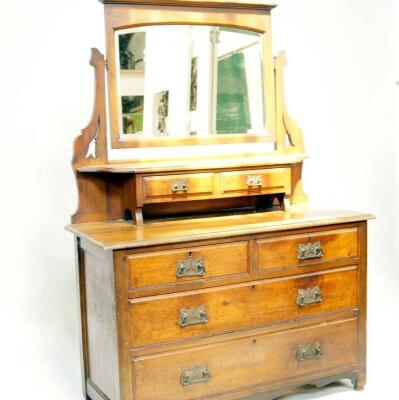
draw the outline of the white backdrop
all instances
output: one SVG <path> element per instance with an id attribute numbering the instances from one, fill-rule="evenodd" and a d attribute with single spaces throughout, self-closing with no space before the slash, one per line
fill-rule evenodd
<path id="1" fill-rule="evenodd" d="M 73 139 L 90 119 L 93 97 L 93 73 L 87 62 L 93 45 L 104 51 L 102 5 L 94 0 L 77 1 L 55 0 L 24 1 L 0 0 L 0 132 L 1 136 L 0 157 L 2 192 L 0 199 L 2 213 L 0 303 L 2 322 L 0 331 L 2 392 L 3 399 L 81 400 L 81 392 L 73 240 L 71 235 L 63 230 L 76 205 L 76 189 L 70 164 Z M 304 178 L 305 188 L 313 203 L 374 213 L 378 219 L 370 223 L 369 249 L 369 383 L 365 392 L 358 393 L 339 385 L 311 394 L 297 395 L 291 399 L 326 398 L 331 399 L 393 399 L 396 371 L 398 327 L 388 319 L 390 315 L 397 319 L 399 308 L 399 277 L 395 251 L 398 247 L 396 220 L 398 177 L 395 173 L 398 157 L 398 141 L 394 136 L 394 100 L 395 92 L 394 53 L 394 0 L 282 0 L 274 13 L 274 49 L 286 49 L 289 63 L 286 74 L 287 100 L 290 112 L 304 131 L 306 147 L 311 158 L 306 162 Z"/>

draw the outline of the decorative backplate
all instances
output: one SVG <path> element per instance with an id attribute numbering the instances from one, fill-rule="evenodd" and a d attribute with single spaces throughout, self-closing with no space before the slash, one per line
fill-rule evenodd
<path id="1" fill-rule="evenodd" d="M 308 304 L 320 303 L 323 301 L 323 297 L 319 286 L 317 286 L 313 288 L 302 289 L 298 289 L 297 301 L 296 301 L 298 305 L 302 307 Z"/>
<path id="2" fill-rule="evenodd" d="M 172 183 L 171 187 L 171 191 L 174 193 L 178 192 L 179 191 L 186 192 L 189 190 L 189 186 L 187 180 L 174 180 Z"/>
<path id="3" fill-rule="evenodd" d="M 204 261 L 203 257 L 201 257 L 194 259 L 190 253 L 188 260 L 182 260 L 177 262 L 176 277 L 181 278 L 181 277 L 196 276 L 202 276 L 206 273 L 205 268 Z"/>
<path id="4" fill-rule="evenodd" d="M 251 176 L 247 176 L 247 185 L 250 187 L 254 187 L 254 186 L 258 187 L 262 187 L 263 183 L 262 176 L 260 175 L 253 175 L 255 176 L 249 175 Z"/>
<path id="5" fill-rule="evenodd" d="M 314 360 L 318 360 L 322 359 L 323 355 L 321 347 L 321 344 L 318 342 L 314 342 L 316 343 L 312 343 L 299 346 L 296 355 L 296 359 L 300 361 Z"/>
<path id="6" fill-rule="evenodd" d="M 318 242 L 311 242 L 304 244 L 300 244 L 298 248 L 298 259 L 302 261 L 305 260 L 311 259 L 320 258 L 324 256 L 324 253 L 322 249 L 320 241 L 316 241 Z"/>
<path id="7" fill-rule="evenodd" d="M 198 383 L 202 383 L 209 382 L 211 379 L 208 366 L 204 365 L 205 366 L 201 366 L 188 369 L 184 370 L 182 373 L 180 380 L 182 386 L 186 386 Z"/>
<path id="8" fill-rule="evenodd" d="M 183 327 L 196 324 L 203 324 L 208 322 L 208 318 L 206 309 L 204 305 L 200 305 L 202 306 L 186 309 L 182 309 L 180 310 L 180 314 L 179 323 L 181 327 Z"/>

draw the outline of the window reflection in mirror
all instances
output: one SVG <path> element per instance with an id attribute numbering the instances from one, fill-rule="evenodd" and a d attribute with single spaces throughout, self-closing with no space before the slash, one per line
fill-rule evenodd
<path id="1" fill-rule="evenodd" d="M 222 27 L 178 25 L 163 25 L 136 28 L 118 31 L 116 37 L 119 72 L 120 125 L 122 136 L 132 135 L 147 137 L 167 137 L 206 136 L 216 134 L 265 134 L 265 111 L 263 87 L 263 62 L 262 49 L 263 35 L 254 32 Z"/>

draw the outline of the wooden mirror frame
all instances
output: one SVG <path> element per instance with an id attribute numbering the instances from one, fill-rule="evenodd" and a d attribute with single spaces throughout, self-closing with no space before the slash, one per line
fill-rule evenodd
<path id="1" fill-rule="evenodd" d="M 212 2 L 193 0 L 186 1 L 116 0 L 99 0 L 105 4 L 105 16 L 108 80 L 108 94 L 111 141 L 111 147 L 115 149 L 127 148 L 177 146 L 242 143 L 277 142 L 277 133 L 275 84 L 274 63 L 272 53 L 271 26 L 271 17 L 270 12 L 276 5 L 244 2 L 237 3 L 218 0 Z M 144 138 L 142 137 L 122 139 L 120 129 L 120 104 L 118 92 L 118 75 L 116 59 L 117 53 L 115 46 L 115 32 L 119 30 L 152 25 L 205 25 L 229 27 L 248 30 L 263 34 L 264 101 L 266 129 L 270 134 L 230 134 L 210 135 L 206 137 L 181 137 L 177 138 L 165 137 Z"/>

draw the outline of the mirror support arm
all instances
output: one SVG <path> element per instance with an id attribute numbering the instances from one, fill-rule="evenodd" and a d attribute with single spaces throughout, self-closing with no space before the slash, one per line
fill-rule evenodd
<path id="1" fill-rule="evenodd" d="M 93 166 L 108 163 L 107 150 L 106 126 L 105 61 L 103 54 L 98 50 L 94 48 L 91 51 L 90 65 L 94 68 L 95 78 L 95 94 L 94 107 L 91 119 L 88 125 L 82 130 L 80 135 L 75 138 L 73 149 L 73 154 L 72 165 L 76 178 L 78 197 L 78 204 L 76 212 L 72 215 L 71 219 L 72 223 L 90 222 L 94 214 L 98 219 L 101 214 L 103 221 L 111 218 L 102 208 L 102 204 L 106 204 L 107 200 L 105 188 L 101 192 L 98 188 L 103 188 L 105 184 L 100 178 L 94 177 L 90 177 L 86 174 L 78 172 L 78 169 L 83 166 Z M 96 202 L 91 201 L 95 195 L 98 196 Z"/>
<path id="2" fill-rule="evenodd" d="M 94 68 L 95 78 L 95 94 L 94 107 L 91 119 L 88 125 L 84 128 L 79 136 L 74 140 L 74 149 L 72 163 L 74 170 L 83 165 L 95 165 L 107 163 L 106 113 L 105 92 L 105 61 L 104 56 L 97 48 L 92 48 L 91 51 L 90 65 Z"/>
<path id="3" fill-rule="evenodd" d="M 281 52 L 275 59 L 274 61 L 276 96 L 277 136 L 277 150 L 286 153 L 299 153 L 303 154 L 305 151 L 302 131 L 301 130 L 290 116 L 287 110 L 284 92 L 284 81 L 283 70 L 287 63 L 285 52 Z M 289 146 L 286 145 L 286 135 L 288 140 Z"/>

